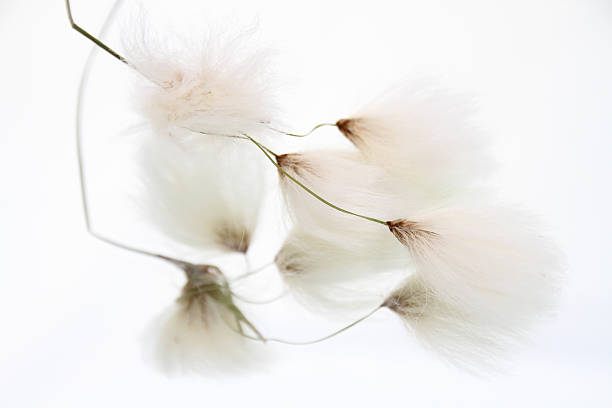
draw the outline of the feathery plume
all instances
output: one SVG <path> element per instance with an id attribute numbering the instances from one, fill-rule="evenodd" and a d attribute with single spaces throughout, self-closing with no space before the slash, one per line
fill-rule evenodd
<path id="1" fill-rule="evenodd" d="M 252 351 L 245 343 L 245 338 L 240 335 L 247 328 L 261 338 L 260 334 L 235 305 L 227 282 L 219 269 L 209 265 L 184 264 L 184 269 L 188 278 L 181 295 L 173 306 L 161 316 L 157 323 L 159 335 L 154 345 L 155 357 L 160 366 L 169 373 L 184 372 L 202 372 L 224 370 L 238 370 L 247 366 L 253 361 Z"/>
<path id="2" fill-rule="evenodd" d="M 233 37 L 219 33 L 192 42 L 174 35 L 171 42 L 166 35 L 163 40 L 156 39 L 147 31 L 137 35 L 126 36 L 126 58 L 133 67 L 150 81 L 140 81 L 134 94 L 137 108 L 156 133 L 188 138 L 197 137 L 197 132 L 210 134 L 233 135 L 249 134 L 256 135 L 268 130 L 266 123 L 272 121 L 276 109 L 275 90 L 269 68 L 269 51 L 254 52 L 245 46 L 249 40 L 249 33 L 244 33 Z"/>
<path id="3" fill-rule="evenodd" d="M 461 190 L 487 175 L 493 164 L 485 149 L 488 143 L 472 123 L 472 103 L 462 95 L 454 94 L 431 81 L 423 80 L 397 87 L 383 95 L 359 111 L 354 117 L 339 120 L 336 124 L 340 131 L 372 162 L 385 168 L 406 186 L 427 192 L 434 197 L 444 197 Z"/>
<path id="4" fill-rule="evenodd" d="M 523 340 L 527 330 L 554 306 L 561 275 L 558 251 L 542 234 L 542 228 L 526 213 L 501 207 L 445 207 L 423 213 L 420 209 L 441 206 L 484 178 L 491 165 L 483 138 L 471 123 L 472 113 L 469 101 L 428 81 L 396 88 L 369 105 L 352 118 L 339 120 L 335 125 L 359 150 L 354 152 L 321 151 L 277 155 L 255 139 L 270 131 L 300 138 L 329 123 L 319 124 L 306 134 L 287 133 L 270 127 L 276 108 L 265 53 L 243 52 L 244 35 L 227 40 L 214 35 L 195 45 L 177 37 L 155 44 L 149 33 L 132 36 L 125 58 L 75 24 L 67 1 L 68 18 L 73 28 L 117 59 L 138 71 L 145 78 L 136 94 L 136 105 L 152 130 L 140 156 L 143 172 L 142 207 L 158 229 L 171 239 L 201 251 L 248 252 L 262 203 L 264 176 L 261 153 L 280 168 L 282 189 L 295 226 L 274 260 L 280 273 L 299 299 L 311 306 L 329 309 L 347 306 L 352 309 L 374 294 L 396 270 L 414 273 L 369 313 L 328 336 L 306 342 L 267 339 L 288 344 L 314 344 L 341 333 L 385 307 L 401 316 L 423 342 L 455 363 L 469 367 L 489 363 L 508 347 Z M 216 266 L 186 263 L 98 236 L 90 228 L 85 187 L 81 185 L 88 229 L 95 236 L 118 247 L 173 262 L 187 274 L 187 282 L 178 301 L 159 321 L 161 333 L 155 348 L 158 361 L 169 371 L 197 371 L 243 367 L 252 354 L 243 345 L 244 337 L 267 341 L 236 306 L 227 280 Z M 237 138 L 253 142 L 261 152 L 239 145 Z M 79 163 L 83 182 L 82 154 L 79 135 Z"/>
<path id="5" fill-rule="evenodd" d="M 386 170 L 365 161 L 359 152 L 319 150 L 315 151 L 279 155 L 277 159 L 279 165 L 284 171 L 331 203 L 348 211 L 373 217 L 383 220 L 396 218 L 405 213 L 407 208 L 414 211 L 422 205 L 423 197 L 417 193 L 408 192 L 396 187 Z M 362 245 L 369 248 L 371 241 L 370 237 L 380 236 L 381 225 L 362 220 L 323 203 L 281 173 L 281 187 L 289 212 L 296 224 L 307 226 L 308 231 L 324 239 L 332 241 L 352 241 L 351 245 Z"/>
<path id="6" fill-rule="evenodd" d="M 374 304 L 379 304 L 389 288 L 396 284 L 399 276 L 403 279 L 408 269 L 409 260 L 400 244 L 387 241 L 389 234 L 382 227 L 377 235 L 369 237 L 369 246 L 366 251 L 361 245 L 356 246 L 350 241 L 331 241 L 309 232 L 307 226 L 299 225 L 290 232 L 275 258 L 275 263 L 284 281 L 298 300 L 306 306 L 326 314 L 351 311 Z"/>
<path id="7" fill-rule="evenodd" d="M 263 160 L 251 146 L 214 136 L 202 135 L 206 147 L 194 149 L 176 140 L 154 134 L 144 145 L 141 156 L 143 186 L 139 201 L 149 219 L 166 237 L 203 252 L 228 251 L 246 253 L 255 231 L 263 197 L 266 173 Z"/>
<path id="8" fill-rule="evenodd" d="M 433 290 L 429 287 L 419 275 L 415 274 L 396 288 L 382 305 L 397 314 L 413 332 L 417 338 L 424 346 L 440 355 L 446 360 L 458 366 L 472 371 L 499 368 L 498 363 L 510 349 L 517 346 L 523 339 L 523 328 L 507 325 L 505 320 L 499 319 L 486 308 L 480 309 L 464 309 L 454 304 L 447 303 Z"/>
<path id="9" fill-rule="evenodd" d="M 427 287 L 442 301 L 470 315 L 481 316 L 486 313 L 486 319 L 495 320 L 513 330 L 529 329 L 538 319 L 546 315 L 556 303 L 562 275 L 562 265 L 558 251 L 554 244 L 542 234 L 544 230 L 532 215 L 512 208 L 475 206 L 470 208 L 446 208 L 428 212 L 411 218 L 389 222 L 389 228 L 401 243 L 407 247 L 415 263 L 417 272 Z"/>

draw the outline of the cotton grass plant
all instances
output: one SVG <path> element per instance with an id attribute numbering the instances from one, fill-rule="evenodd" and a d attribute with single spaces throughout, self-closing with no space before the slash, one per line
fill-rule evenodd
<path id="1" fill-rule="evenodd" d="M 250 301 L 234 292 L 232 283 L 216 264 L 195 264 L 110 240 L 91 229 L 85 185 L 80 128 L 77 135 L 83 203 L 88 231 L 95 237 L 123 249 L 169 262 L 183 271 L 187 280 L 176 302 L 159 318 L 155 355 L 166 370 L 207 372 L 248 367 L 250 342 L 308 345 L 334 337 L 385 308 L 397 315 L 425 345 L 449 361 L 468 369 L 495 368 L 508 351 L 527 340 L 529 331 L 555 307 L 562 275 L 560 255 L 540 224 L 528 211 L 492 201 L 479 184 L 493 168 L 485 137 L 473 123 L 473 105 L 469 99 L 429 81 L 399 84 L 347 119 L 320 124 L 304 135 L 270 126 L 283 121 L 278 116 L 275 86 L 269 75 L 267 52 L 246 48 L 244 36 L 181 40 L 168 43 L 148 38 L 146 31 L 125 40 L 125 53 L 120 54 L 76 24 L 66 1 L 71 26 L 138 75 L 133 106 L 148 125 L 138 164 L 141 178 L 140 208 L 154 227 L 167 237 L 205 255 L 233 253 L 247 257 L 262 213 L 268 169 L 275 168 L 286 214 L 293 223 L 273 262 L 287 289 L 306 307 L 325 316 L 369 308 L 358 320 L 322 338 L 292 342 L 262 332 L 237 306 L 236 300 Z M 295 152 L 277 152 L 269 147 L 270 141 L 294 137 L 305 138 L 322 127 L 337 127 L 339 137 L 345 137 L 355 148 L 342 150 L 314 149 Z M 253 275 L 266 267 L 245 271 L 237 280 Z M 85 67 L 80 100 L 91 61 Z"/>

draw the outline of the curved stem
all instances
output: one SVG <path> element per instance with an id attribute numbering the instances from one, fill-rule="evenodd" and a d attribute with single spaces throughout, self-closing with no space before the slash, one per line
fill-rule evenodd
<path id="1" fill-rule="evenodd" d="M 92 35 L 77 24 L 75 22 L 72 15 L 70 0 L 65 0 L 65 3 L 69 21 L 72 28 L 79 33 L 94 43 L 98 48 L 103 50 L 121 62 L 125 64 L 137 72 L 146 79 L 156 85 L 161 86 L 160 84 L 138 69 L 122 56 L 104 43 L 98 38 Z M 102 38 L 104 34 L 108 29 L 108 26 L 110 22 L 119 8 L 123 0 L 116 0 L 104 24 L 99 37 Z M 93 51 L 88 58 L 93 56 Z"/>
<path id="2" fill-rule="evenodd" d="M 78 25 L 74 21 L 72 14 L 70 2 L 69 0 L 65 0 L 65 3 L 69 21 L 72 28 L 91 41 L 98 47 L 102 49 L 112 56 L 117 59 L 123 63 L 128 64 L 127 60 L 112 49 L 97 38 L 89 33 Z M 118 0 L 114 5 L 101 31 L 100 37 L 102 37 L 104 32 L 108 29 L 109 21 L 110 23 L 112 17 L 118 8 L 121 1 Z"/>
<path id="3" fill-rule="evenodd" d="M 254 143 L 280 172 L 305 191 L 326 205 L 338 211 L 373 222 L 387 226 L 387 222 L 376 218 L 363 215 L 349 211 L 334 204 L 325 199 L 313 191 L 308 187 L 287 172 L 275 160 L 280 156 L 269 148 L 257 141 L 247 134 L 237 135 L 218 134 L 202 131 L 197 131 L 186 128 L 188 130 L 202 134 L 249 140 Z M 316 125 L 319 127 L 325 125 L 331 125 L 329 124 Z M 274 156 L 274 160 L 271 156 L 270 155 Z"/>
<path id="4" fill-rule="evenodd" d="M 288 294 L 288 290 L 285 290 L 278 295 L 269 299 L 263 300 L 254 300 L 246 298 L 232 291 L 231 293 L 233 297 L 245 303 L 247 303 L 257 305 L 263 305 L 272 303 L 282 298 Z"/>
<path id="5" fill-rule="evenodd" d="M 266 269 L 274 264 L 274 261 L 272 261 L 255 269 L 238 276 L 230 280 L 230 283 L 233 283 L 243 279 L 247 278 L 256 274 Z"/>
<path id="6" fill-rule="evenodd" d="M 162 255 L 121 243 L 101 235 L 93 231 L 91 224 L 90 211 L 86 188 L 86 176 L 84 168 L 84 163 L 82 131 L 83 101 L 89 78 L 89 74 L 96 54 L 100 48 L 93 47 L 88 56 L 85 64 L 78 88 L 77 99 L 76 126 L 76 145 L 79 176 L 80 192 L 86 229 L 89 234 L 95 238 L 103 242 L 128 251 L 144 255 L 163 259 L 174 263 L 178 262 L 174 258 L 166 257 Z M 117 0 L 105 20 L 100 33 L 100 37 L 104 36 L 121 4 L 121 0 Z M 66 1 L 69 17 L 71 24 L 75 25 L 72 19 L 69 2 Z M 107 47 L 102 46 L 96 41 L 92 40 L 101 48 L 108 52 Z"/>
<path id="7" fill-rule="evenodd" d="M 254 340 L 265 342 L 274 342 L 289 345 L 309 345 L 318 343 L 327 340 L 340 334 L 356 325 L 361 322 L 365 320 L 382 308 L 382 306 L 378 306 L 378 307 L 367 314 L 344 327 L 328 335 L 314 340 L 306 341 L 291 341 L 278 338 L 260 338 L 241 333 L 235 330 L 234 331 L 244 337 L 249 339 Z"/>
<path id="8" fill-rule="evenodd" d="M 338 211 L 373 222 L 387 226 L 387 222 L 376 218 L 363 215 L 349 211 L 334 204 L 328 201 L 310 189 L 283 169 L 270 155 L 271 154 L 276 157 L 279 157 L 269 149 L 249 136 L 245 135 L 248 139 L 254 143 L 266 156 L 280 172 L 301 188 L 321 202 Z"/>
<path id="9" fill-rule="evenodd" d="M 337 123 L 322 123 L 315 126 L 308 132 L 304 134 L 298 134 L 286 132 L 272 127 L 268 125 L 268 128 L 275 132 L 289 136 L 296 137 L 304 137 L 308 136 L 317 130 L 322 127 L 329 126 L 337 127 Z"/>

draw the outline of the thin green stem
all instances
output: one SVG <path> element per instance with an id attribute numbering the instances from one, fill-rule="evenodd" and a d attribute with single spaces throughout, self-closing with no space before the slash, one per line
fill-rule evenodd
<path id="1" fill-rule="evenodd" d="M 358 214 L 342 208 L 328 201 L 313 191 L 283 169 L 270 155 L 271 153 L 276 159 L 278 155 L 274 153 L 269 149 L 248 135 L 244 135 L 250 140 L 259 148 L 280 172 L 301 188 L 326 205 L 338 211 L 373 222 L 387 226 L 387 222 L 376 218 Z"/>
<path id="2" fill-rule="evenodd" d="M 69 21 L 72 28 L 88 39 L 115 58 L 123 63 L 128 64 L 127 60 L 112 49 L 97 38 L 89 33 L 74 22 L 71 9 L 70 1 L 66 0 L 65 3 Z M 120 2 L 118 1 L 114 5 L 113 10 L 109 16 L 112 15 L 117 8 Z M 106 27 L 102 30 L 106 31 Z M 109 21 L 110 19 L 106 20 Z"/>
<path id="3" fill-rule="evenodd" d="M 268 341 L 273 342 L 289 345 L 309 345 L 318 343 L 327 340 L 340 334 L 356 325 L 361 322 L 365 320 L 374 314 L 383 307 L 379 306 L 367 314 L 344 327 L 328 335 L 314 340 L 306 341 L 291 341 L 278 338 L 260 338 L 241 333 L 235 330 L 234 331 L 242 336 L 252 340 L 256 340 L 264 342 Z"/>
<path id="4" fill-rule="evenodd" d="M 121 62 L 127 65 L 153 84 L 161 87 L 161 84 L 150 78 L 146 74 L 139 70 L 126 59 L 104 43 L 98 38 L 92 35 L 77 24 L 74 21 L 72 14 L 70 2 L 69 0 L 65 0 L 66 7 L 69 21 L 72 28 L 95 44 L 99 48 L 103 50 Z M 103 32 L 108 29 L 108 25 L 111 20 L 111 18 L 118 10 L 122 0 L 116 0 L 104 25 Z M 99 37 L 102 38 L 104 34 L 100 33 Z M 90 52 L 90 58 L 92 55 Z"/>
<path id="5" fill-rule="evenodd" d="M 96 239 L 119 248 L 132 252 L 152 257 L 160 258 L 173 263 L 181 262 L 173 258 L 168 257 L 142 249 L 134 247 L 118 242 L 99 234 L 92 229 L 89 204 L 86 186 L 86 176 L 84 162 L 82 130 L 83 102 L 89 78 L 89 74 L 98 48 L 93 47 L 87 58 L 80 81 L 78 89 L 77 98 L 76 127 L 76 145 L 80 192 L 85 224 L 87 232 Z M 99 36 L 103 37 L 119 8 L 121 1 L 119 0 L 114 5 L 104 23 Z M 73 27 L 74 25 L 71 14 L 69 1 L 66 2 L 69 18 Z M 101 46 L 102 49 L 108 50 Z"/>
<path id="6" fill-rule="evenodd" d="M 337 123 L 322 123 L 313 127 L 309 132 L 302 134 L 298 134 L 286 132 L 272 127 L 268 125 L 268 128 L 275 132 L 289 136 L 296 137 L 304 137 L 308 136 L 317 130 L 322 127 L 329 126 L 337 127 Z"/>
<path id="7" fill-rule="evenodd" d="M 236 293 L 232 291 L 231 293 L 233 298 L 235 298 L 245 303 L 247 303 L 257 305 L 263 305 L 272 303 L 278 300 L 287 295 L 288 291 L 284 289 L 284 291 L 280 293 L 280 294 L 269 299 L 263 300 L 255 300 L 243 297 L 243 296 Z"/>
<path id="8" fill-rule="evenodd" d="M 247 272 L 232 279 L 231 279 L 230 283 L 233 283 L 249 277 L 254 275 L 266 269 L 275 263 L 273 261 L 261 266 L 251 271 Z"/>
<path id="9" fill-rule="evenodd" d="M 205 135 L 213 136 L 217 136 L 230 138 L 234 138 L 248 140 L 248 137 L 245 135 L 239 135 L 229 134 L 217 133 L 205 131 L 194 130 L 188 127 L 181 127 L 184 129 L 188 131 Z"/>

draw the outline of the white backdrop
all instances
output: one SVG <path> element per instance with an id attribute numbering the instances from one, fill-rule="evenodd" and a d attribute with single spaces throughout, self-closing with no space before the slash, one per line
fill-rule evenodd
<path id="1" fill-rule="evenodd" d="M 1 97 L 0 192 L 0 406 L 44 407 L 168 406 L 176 404 L 271 407 L 352 406 L 610 406 L 612 402 L 612 321 L 610 236 L 612 124 L 612 5 L 608 0 L 566 1 L 323 1 L 293 2 L 269 0 L 255 2 L 232 0 L 198 5 L 206 14 L 188 13 L 195 24 L 217 21 L 257 22 L 262 38 L 277 49 L 278 71 L 286 74 L 288 120 L 297 130 L 342 116 L 409 72 L 438 72 L 480 95 L 483 123 L 500 141 L 498 150 L 504 166 L 497 180 L 506 195 L 522 200 L 548 220 L 567 255 L 568 285 L 558 318 L 534 335 L 534 344 L 518 355 L 508 373 L 474 377 L 447 366 L 421 348 L 393 316 L 383 314 L 326 343 L 308 347 L 271 347 L 276 357 L 258 369 L 239 375 L 207 377 L 166 377 L 143 359 L 142 341 L 148 322 L 175 297 L 182 277 L 169 266 L 97 242 L 85 233 L 79 196 L 74 141 L 75 99 L 80 72 L 90 45 L 69 28 L 62 2 L 2 0 L 0 7 Z M 98 30 L 112 2 L 73 0 L 76 19 L 93 31 Z M 328 331 L 313 320 L 302 326 L 285 317 L 277 327 L 286 337 L 309 338 Z M 183 21 L 188 1 L 156 2 L 165 5 L 155 18 Z"/>

